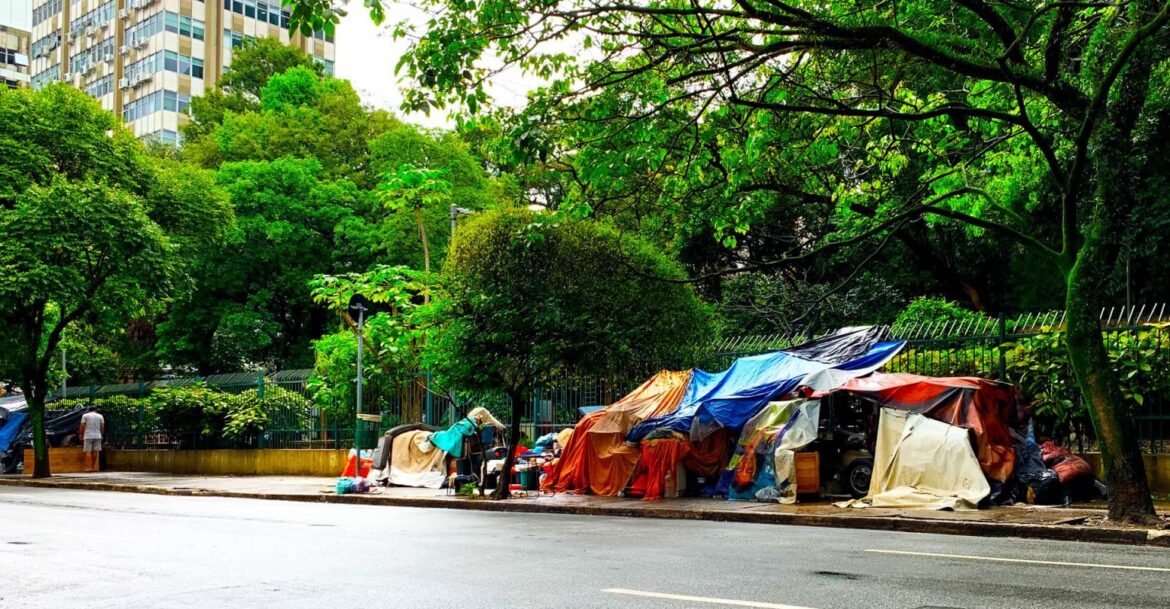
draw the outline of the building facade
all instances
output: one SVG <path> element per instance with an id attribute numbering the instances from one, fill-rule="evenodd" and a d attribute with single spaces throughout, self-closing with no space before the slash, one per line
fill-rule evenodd
<path id="1" fill-rule="evenodd" d="M 190 99 L 213 87 L 231 61 L 232 49 L 247 39 L 266 36 L 296 45 L 324 65 L 325 72 L 332 74 L 335 49 L 332 38 L 319 33 L 311 37 L 288 34 L 289 11 L 282 9 L 279 0 L 36 0 L 32 11 L 31 84 L 36 88 L 55 81 L 69 82 L 100 101 L 104 107 L 121 116 L 137 136 L 172 143 L 178 141 L 178 128 L 186 119 Z"/>
<path id="2" fill-rule="evenodd" d="M 30 0 L 1 0 L 0 5 L 0 87 L 14 88 L 29 85 L 30 65 L 29 49 L 31 41 L 30 23 L 31 13 Z"/>

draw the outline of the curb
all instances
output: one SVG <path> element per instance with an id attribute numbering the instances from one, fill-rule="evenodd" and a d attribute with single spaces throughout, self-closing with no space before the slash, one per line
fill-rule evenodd
<path id="1" fill-rule="evenodd" d="M 1170 534 L 1155 530 L 1057 525 L 929 520 L 884 516 L 849 516 L 672 508 L 638 508 L 614 506 L 556 505 L 514 501 L 458 500 L 360 495 L 269 493 L 183 489 L 91 482 L 55 482 L 26 479 L 0 479 L 0 486 L 20 486 L 120 492 L 160 495 L 238 498 L 320 503 L 470 510 L 475 511 L 624 517 L 800 526 L 990 537 L 1013 537 L 1033 539 L 1170 547 Z"/>

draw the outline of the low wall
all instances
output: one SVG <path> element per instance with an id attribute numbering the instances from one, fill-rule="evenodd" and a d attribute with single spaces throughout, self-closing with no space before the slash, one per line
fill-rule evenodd
<path id="1" fill-rule="evenodd" d="M 49 452 L 49 465 L 51 474 L 66 473 L 77 473 L 85 471 L 84 456 L 81 447 L 74 447 L 54 448 L 50 447 Z M 33 472 L 34 454 L 32 448 L 24 450 L 24 476 L 31 476 Z"/>
<path id="2" fill-rule="evenodd" d="M 105 470 L 110 471 L 137 471 L 205 475 L 278 475 L 336 477 L 344 470 L 348 450 L 340 449 L 241 449 L 237 450 L 107 450 L 105 456 Z"/>
<path id="3" fill-rule="evenodd" d="M 1170 493 L 1170 453 L 1144 454 L 1145 467 L 1148 481 L 1153 493 Z M 1104 480 L 1104 473 L 1100 453 L 1087 453 L 1082 456 L 1093 466 L 1098 479 Z"/>

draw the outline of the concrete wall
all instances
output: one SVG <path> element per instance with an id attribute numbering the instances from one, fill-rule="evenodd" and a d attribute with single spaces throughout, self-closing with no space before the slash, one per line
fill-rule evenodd
<path id="1" fill-rule="evenodd" d="M 104 469 L 108 471 L 138 471 L 204 475 L 282 475 L 335 477 L 340 475 L 345 465 L 347 450 L 283 449 L 253 449 L 249 450 L 109 450 L 105 452 Z"/>
<path id="2" fill-rule="evenodd" d="M 1159 493 L 1170 493 L 1170 453 L 1144 454 L 1146 473 L 1152 492 Z M 1093 467 L 1099 479 L 1104 480 L 1103 467 L 1099 453 L 1088 453 L 1083 455 Z"/>

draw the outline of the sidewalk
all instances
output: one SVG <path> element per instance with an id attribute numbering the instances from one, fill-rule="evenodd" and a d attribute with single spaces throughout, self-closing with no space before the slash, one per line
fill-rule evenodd
<path id="1" fill-rule="evenodd" d="M 0 485 L 112 491 L 187 496 L 204 496 L 475 510 L 701 520 L 832 527 L 983 536 L 1008 536 L 1055 540 L 1170 546 L 1170 532 L 1103 524 L 1104 504 L 1069 508 L 1017 506 L 967 512 L 879 509 L 841 509 L 827 502 L 805 503 L 790 506 L 705 499 L 682 499 L 647 502 L 630 499 L 564 494 L 554 495 L 533 493 L 506 501 L 493 501 L 447 495 L 445 490 L 402 488 L 380 488 L 377 493 L 358 495 L 337 495 L 333 490 L 336 478 L 294 477 L 210 477 L 128 472 L 106 472 L 91 474 L 60 474 L 44 481 L 0 475 Z M 1170 506 L 1162 503 L 1158 509 L 1164 513 Z"/>

